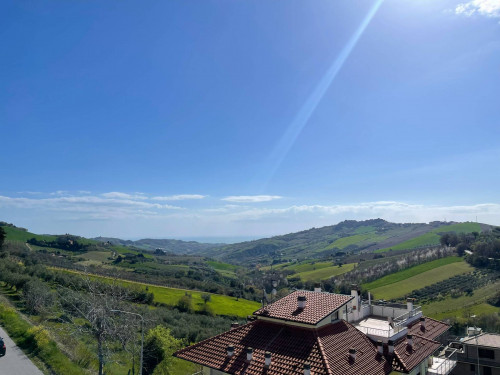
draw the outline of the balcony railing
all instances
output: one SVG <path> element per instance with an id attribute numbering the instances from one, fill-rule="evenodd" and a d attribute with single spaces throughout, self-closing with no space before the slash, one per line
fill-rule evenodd
<path id="1" fill-rule="evenodd" d="M 451 351 L 447 350 L 444 350 L 445 355 L 438 355 L 433 358 L 433 365 L 428 368 L 428 375 L 446 375 L 450 374 L 455 367 L 457 363 L 457 354 L 459 350 L 455 349 Z"/>

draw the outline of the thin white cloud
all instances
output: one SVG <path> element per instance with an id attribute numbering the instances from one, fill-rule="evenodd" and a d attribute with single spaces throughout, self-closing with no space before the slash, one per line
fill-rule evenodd
<path id="1" fill-rule="evenodd" d="M 151 200 L 162 201 L 168 201 L 189 200 L 196 200 L 203 199 L 207 196 L 206 195 L 194 194 L 179 194 L 181 195 L 161 196 L 152 197 Z"/>
<path id="2" fill-rule="evenodd" d="M 101 195 L 106 198 L 125 199 L 146 199 L 148 198 L 141 193 L 130 194 L 121 192 L 110 192 L 101 194 Z"/>
<path id="3" fill-rule="evenodd" d="M 249 203 L 268 202 L 274 200 L 281 199 L 282 197 L 281 196 L 265 195 L 254 195 L 252 196 L 229 196 L 221 199 L 221 200 L 226 201 L 240 203 Z"/>
<path id="4" fill-rule="evenodd" d="M 500 18 L 500 0 L 474 0 L 467 2 L 458 4 L 455 9 L 455 13 L 459 15 L 463 15 L 469 17 L 475 15 L 479 15 L 489 17 Z"/>

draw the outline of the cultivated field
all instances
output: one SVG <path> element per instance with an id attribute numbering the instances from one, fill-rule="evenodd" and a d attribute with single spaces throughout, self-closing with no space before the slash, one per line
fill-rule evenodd
<path id="1" fill-rule="evenodd" d="M 474 231 L 481 232 L 481 228 L 480 224 L 471 222 L 465 222 L 467 223 L 462 223 L 447 225 L 442 226 L 422 235 L 416 237 L 387 248 L 376 250 L 377 253 L 393 250 L 393 251 L 410 249 L 428 246 L 432 246 L 439 245 L 440 241 L 439 233 L 451 232 L 462 233 L 469 233 Z"/>
<path id="2" fill-rule="evenodd" d="M 374 298 L 379 299 L 391 300 L 401 298 L 415 290 L 422 288 L 447 279 L 453 276 L 466 273 L 473 271 L 473 267 L 463 261 L 455 262 L 433 268 L 417 274 L 413 276 L 409 276 L 416 270 L 409 269 L 401 272 L 406 272 L 404 275 L 399 272 L 388 276 L 393 276 L 395 280 L 400 280 L 375 288 L 364 288 L 369 290 L 373 294 Z M 420 266 L 412 267 L 413 269 Z"/>
<path id="3" fill-rule="evenodd" d="M 147 289 L 154 294 L 154 302 L 161 303 L 171 306 L 175 306 L 186 293 L 190 294 L 194 311 L 201 311 L 205 303 L 200 295 L 205 294 L 210 294 L 201 292 L 189 290 L 159 286 L 120 279 L 116 281 L 121 285 L 132 288 L 136 288 Z M 246 317 L 261 307 L 260 303 L 243 299 L 238 299 L 223 295 L 211 294 L 211 301 L 207 303 L 211 308 L 214 314 L 218 315 Z M 115 280 L 111 278 L 95 275 L 91 275 L 92 278 L 100 280 Z M 65 272 L 83 274 L 79 272 L 71 270 L 61 270 L 57 269 L 58 271 Z"/>
<path id="4" fill-rule="evenodd" d="M 356 266 L 356 263 L 351 263 L 340 266 L 334 265 L 336 266 L 331 266 L 331 262 L 329 262 L 330 266 L 308 271 L 300 272 L 296 274 L 292 275 L 292 277 L 299 277 L 303 281 L 315 281 L 319 282 L 319 281 L 327 279 L 334 276 L 337 276 L 350 271 Z"/>
<path id="5" fill-rule="evenodd" d="M 447 297 L 442 300 L 423 305 L 423 313 L 436 319 L 443 319 L 453 317 L 466 319 L 470 314 L 500 313 L 500 308 L 486 303 L 486 300 L 496 294 L 500 287 L 500 281 L 475 290 L 471 296 L 465 295 L 457 298 Z"/>

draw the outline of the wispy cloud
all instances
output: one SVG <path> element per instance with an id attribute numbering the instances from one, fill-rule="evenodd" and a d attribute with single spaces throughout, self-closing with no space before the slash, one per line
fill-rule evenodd
<path id="1" fill-rule="evenodd" d="M 251 196 L 229 196 L 221 199 L 224 201 L 240 203 L 251 203 L 266 202 L 279 199 L 283 198 L 281 196 L 267 195 L 255 195 Z"/>
<path id="2" fill-rule="evenodd" d="M 463 15 L 469 17 L 475 15 L 479 15 L 489 17 L 500 18 L 500 0 L 474 0 L 467 2 L 458 4 L 455 9 L 455 13 L 459 15 Z"/>
<path id="3" fill-rule="evenodd" d="M 178 194 L 180 195 L 162 196 L 156 196 L 151 198 L 152 200 L 161 201 L 169 201 L 188 200 L 197 200 L 202 199 L 206 197 L 206 195 L 194 194 Z"/>
<path id="4" fill-rule="evenodd" d="M 144 194 L 140 193 L 131 194 L 120 192 L 110 192 L 101 194 L 101 195 L 106 198 L 125 199 L 147 199 L 147 198 Z"/>

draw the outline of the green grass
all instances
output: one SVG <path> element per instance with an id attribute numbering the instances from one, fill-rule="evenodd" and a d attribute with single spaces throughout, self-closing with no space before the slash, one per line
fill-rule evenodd
<path id="1" fill-rule="evenodd" d="M 234 272 L 238 267 L 234 265 L 226 263 L 215 261 L 207 261 L 206 263 L 218 271 L 227 271 Z"/>
<path id="2" fill-rule="evenodd" d="M 411 249 L 420 247 L 429 246 L 434 246 L 440 244 L 440 233 L 452 232 L 461 233 L 480 232 L 481 228 L 479 224 L 471 222 L 464 223 L 460 223 L 456 224 L 444 225 L 429 232 L 411 239 L 392 246 L 389 248 L 380 249 L 375 251 L 377 253 L 386 252 L 392 250 L 394 251 Z"/>
<path id="3" fill-rule="evenodd" d="M 330 261 L 327 263 L 331 266 L 321 268 L 314 270 L 306 271 L 291 275 L 291 277 L 300 277 L 301 280 L 306 281 L 319 281 L 323 280 L 331 278 L 329 277 L 337 276 L 350 271 L 355 267 L 356 263 L 345 264 L 341 267 L 337 266 L 332 266 Z"/>
<path id="4" fill-rule="evenodd" d="M 39 235 L 31 233 L 32 232 L 23 231 L 19 229 L 11 227 L 3 226 L 3 228 L 6 234 L 6 240 L 14 241 L 18 241 L 25 242 L 32 238 L 36 238 L 37 240 L 54 241 L 56 238 L 56 236 L 48 235 Z"/>
<path id="5" fill-rule="evenodd" d="M 375 242 L 383 240 L 387 238 L 387 236 L 379 235 L 372 233 L 368 233 L 364 234 L 358 234 L 351 236 L 340 238 L 327 247 L 326 249 L 338 248 L 343 249 L 350 245 L 354 245 L 359 243 L 365 241 Z"/>
<path id="6" fill-rule="evenodd" d="M 139 287 L 144 289 L 148 288 L 148 290 L 154 294 L 154 302 L 161 303 L 171 306 L 175 306 L 178 302 L 186 293 L 190 294 L 194 311 L 201 311 L 205 303 L 200 295 L 208 293 L 182 289 L 165 287 L 130 281 L 121 279 L 116 281 L 121 285 L 128 287 Z M 219 315 L 243 317 L 250 315 L 255 311 L 260 308 L 260 303 L 243 299 L 235 299 L 237 298 L 216 294 L 211 294 L 211 301 L 207 303 L 211 308 L 214 314 Z M 111 278 L 97 275 L 92 275 L 92 279 L 105 280 L 116 280 Z M 62 272 L 75 273 L 81 274 L 79 271 L 55 269 Z"/>
<path id="7" fill-rule="evenodd" d="M 9 335 L 16 343 L 20 347 L 25 351 L 39 359 L 49 368 L 52 374 L 59 375 L 83 375 L 87 373 L 62 353 L 56 343 L 49 338 L 40 339 L 40 336 L 35 336 L 32 330 L 33 326 L 27 321 L 22 318 L 16 310 L 4 303 L 0 303 L 0 321 Z"/>
<path id="8" fill-rule="evenodd" d="M 368 283 L 362 284 L 363 290 L 372 290 L 387 285 L 399 282 L 427 271 L 450 264 L 460 262 L 464 262 L 462 258 L 454 256 L 443 258 L 428 262 L 412 267 L 406 269 L 398 272 L 393 273 Z"/>
<path id="9" fill-rule="evenodd" d="M 466 313 L 477 314 L 500 313 L 500 308 L 486 303 L 486 300 L 496 294 L 500 287 L 500 281 L 475 290 L 471 296 L 464 295 L 457 298 L 447 297 L 442 300 L 429 303 L 422 306 L 424 314 L 439 320 L 452 317 L 465 318 Z"/>
<path id="10" fill-rule="evenodd" d="M 391 300 L 401 298 L 415 290 L 428 286 L 447 279 L 453 276 L 473 271 L 473 267 L 464 262 L 456 262 L 450 264 L 444 265 L 405 279 L 401 281 L 382 286 L 378 288 L 371 289 L 370 292 L 378 299 L 382 299 Z"/>

